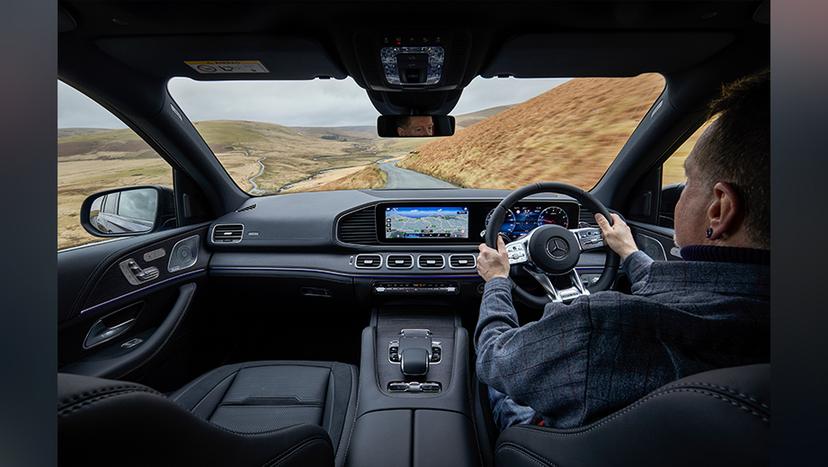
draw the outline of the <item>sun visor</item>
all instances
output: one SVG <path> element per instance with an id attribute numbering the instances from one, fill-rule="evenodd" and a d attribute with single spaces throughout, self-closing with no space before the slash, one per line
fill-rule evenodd
<path id="1" fill-rule="evenodd" d="M 94 42 L 105 53 L 135 69 L 151 75 L 169 78 L 176 76 L 188 77 L 197 80 L 303 80 L 324 77 L 344 79 L 347 75 L 343 68 L 336 64 L 319 42 L 311 39 L 291 37 L 277 37 L 253 35 L 235 36 L 182 36 L 126 37 L 99 39 Z"/>
<path id="2" fill-rule="evenodd" d="M 574 77 L 618 77 L 633 76 L 647 72 L 657 72 L 666 74 L 692 66 L 716 54 L 734 41 L 734 35 L 726 33 L 568 33 L 532 34 L 516 36 L 506 41 L 489 64 L 482 69 L 480 75 L 487 78 L 498 76 L 512 76 L 520 78 Z"/>

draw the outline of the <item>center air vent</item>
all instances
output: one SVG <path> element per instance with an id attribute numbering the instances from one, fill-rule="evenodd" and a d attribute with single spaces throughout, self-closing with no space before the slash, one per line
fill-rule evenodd
<path id="1" fill-rule="evenodd" d="M 344 243 L 372 245 L 378 244 L 376 228 L 376 219 L 375 206 L 370 206 L 345 215 L 339 221 L 337 227 L 337 236 L 339 240 Z"/>
<path id="2" fill-rule="evenodd" d="M 361 269 L 377 269 L 381 267 L 382 263 L 382 256 L 375 254 L 361 254 L 356 256 L 355 261 L 355 267 Z"/>
<path id="3" fill-rule="evenodd" d="M 592 211 L 588 209 L 581 205 L 579 216 L 579 224 L 588 224 L 585 226 L 597 227 L 597 224 L 594 218 L 594 215 Z M 580 225 L 576 227 L 582 227 Z"/>
<path id="4" fill-rule="evenodd" d="M 390 269 L 409 269 L 413 268 L 414 260 L 413 255 L 399 254 L 392 255 L 388 255 L 386 258 L 386 266 Z"/>
<path id="5" fill-rule="evenodd" d="M 212 239 L 213 243 L 237 243 L 241 241 L 244 229 L 243 224 L 218 224 L 213 227 Z"/>
<path id="6" fill-rule="evenodd" d="M 475 255 L 471 254 L 459 254 L 455 255 L 449 255 L 449 264 L 452 269 L 472 269 L 476 267 L 476 259 Z"/>
<path id="7" fill-rule="evenodd" d="M 445 258 L 441 255 L 420 255 L 418 258 L 418 267 L 421 269 L 442 269 L 445 265 Z"/>

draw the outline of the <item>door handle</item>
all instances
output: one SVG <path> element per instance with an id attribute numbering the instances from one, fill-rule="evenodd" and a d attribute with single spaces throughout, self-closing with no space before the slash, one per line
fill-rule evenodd
<path id="1" fill-rule="evenodd" d="M 102 319 L 95 322 L 88 332 L 84 341 L 83 346 L 84 349 L 89 349 L 115 338 L 127 331 L 135 321 L 135 318 L 131 318 L 127 320 L 112 326 L 107 326 Z"/>

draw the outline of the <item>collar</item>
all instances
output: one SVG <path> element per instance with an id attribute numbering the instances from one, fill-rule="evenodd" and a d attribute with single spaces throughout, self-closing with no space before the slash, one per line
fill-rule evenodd
<path id="1" fill-rule="evenodd" d="M 770 261 L 770 254 L 769 250 L 749 248 L 718 246 L 708 245 L 693 245 L 682 248 L 680 251 L 681 257 L 686 260 L 695 261 L 721 262 L 746 264 L 769 265 Z"/>
<path id="2" fill-rule="evenodd" d="M 703 246 L 683 247 L 681 251 L 683 257 L 687 249 L 690 257 L 683 261 L 656 261 L 651 264 L 644 284 L 636 293 L 648 294 L 669 293 L 713 293 L 722 295 L 750 297 L 766 301 L 770 294 L 770 269 L 768 259 L 770 253 L 766 250 L 757 250 L 742 248 Z"/>

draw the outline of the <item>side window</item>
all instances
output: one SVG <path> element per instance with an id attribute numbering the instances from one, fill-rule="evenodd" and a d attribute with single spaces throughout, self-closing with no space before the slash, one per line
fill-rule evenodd
<path id="1" fill-rule="evenodd" d="M 659 225 L 670 228 L 674 228 L 674 209 L 683 188 L 683 185 L 686 179 L 684 169 L 684 162 L 694 147 L 698 139 L 711 122 L 706 122 L 689 137 L 664 163 L 662 167 L 661 188 L 661 200 L 659 210 Z"/>
<path id="2" fill-rule="evenodd" d="M 147 185 L 173 187 L 173 175 L 171 166 L 163 159 L 142 139 L 119 119 L 90 98 L 58 80 L 58 190 L 57 236 L 58 250 L 103 240 L 87 233 L 80 223 L 80 211 L 82 202 L 92 194 L 105 190 Z M 154 212 L 156 200 L 141 196 L 142 191 L 132 191 L 127 195 L 111 194 L 94 202 L 90 211 L 90 218 L 94 218 L 100 212 L 144 220 Z"/>
<path id="3" fill-rule="evenodd" d="M 117 209 L 119 194 L 111 194 L 106 196 L 104 203 L 104 213 L 115 214 L 117 213 Z"/>

